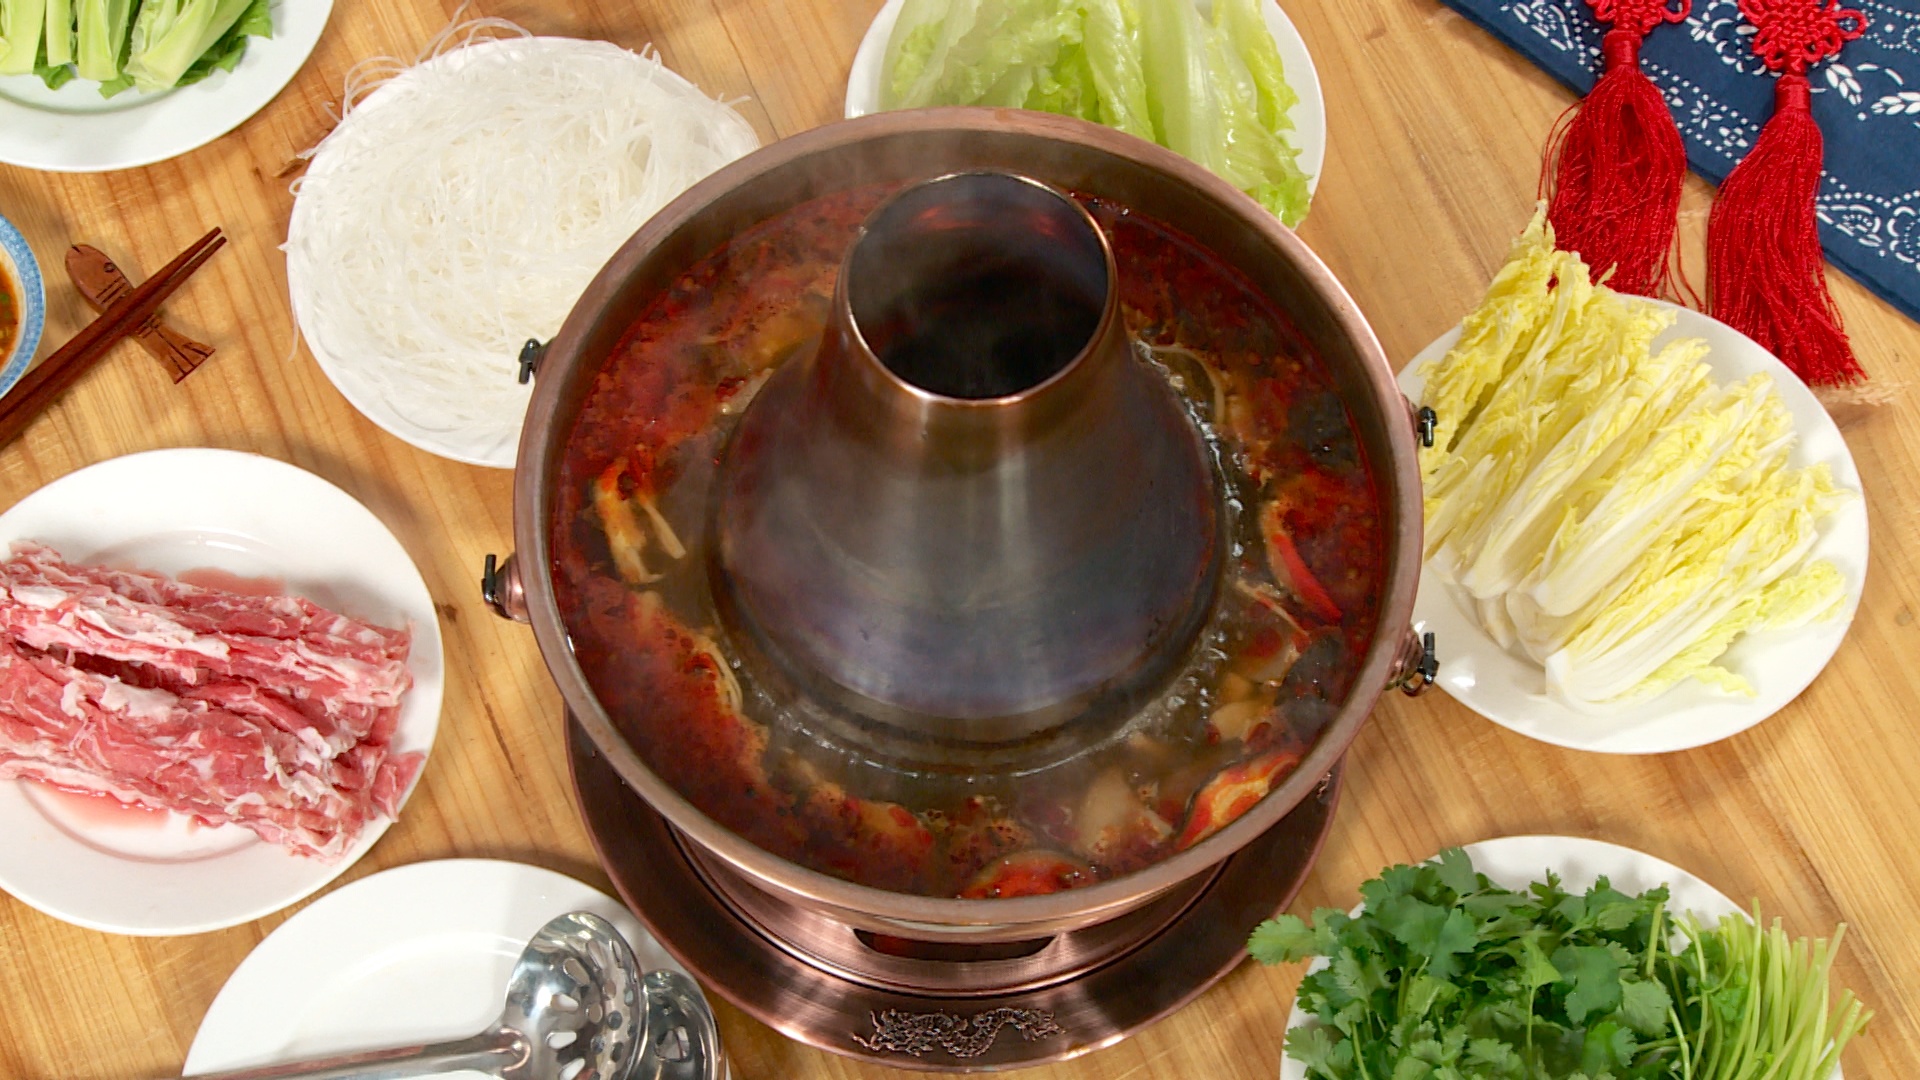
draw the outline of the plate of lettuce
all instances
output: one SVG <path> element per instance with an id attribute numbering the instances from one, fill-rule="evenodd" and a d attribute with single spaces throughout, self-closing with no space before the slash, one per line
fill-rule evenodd
<path id="1" fill-rule="evenodd" d="M 1662 301 L 1619 294 L 1594 281 L 1577 254 L 1555 250 L 1551 228 L 1536 215 L 1473 313 L 1408 363 L 1398 382 L 1409 400 L 1436 411 L 1436 443 L 1420 453 L 1427 529 L 1415 624 L 1441 642 L 1440 686 L 1469 708 L 1520 734 L 1574 749 L 1635 754 L 1677 751 L 1724 739 L 1752 727 L 1792 701 L 1817 677 L 1844 640 L 1861 596 L 1868 558 L 1867 516 L 1857 470 L 1842 436 L 1818 400 L 1780 361 L 1750 339 L 1703 314 Z"/>
<path id="2" fill-rule="evenodd" d="M 1324 105 L 1314 65 L 1301 35 L 1273 0 L 888 0 L 871 23 L 852 65 L 844 110 L 848 118 L 890 109 L 945 105 L 1011 106 L 1053 112 L 1104 124 L 1179 152 L 1229 180 L 1293 228 L 1305 217 L 1327 150 Z"/>
<path id="3" fill-rule="evenodd" d="M 91 172 L 135 167 L 161 161 L 198 148 L 238 126 L 274 98 L 301 68 L 325 28 L 333 0 L 0 0 L 0 162 L 50 171 Z"/>

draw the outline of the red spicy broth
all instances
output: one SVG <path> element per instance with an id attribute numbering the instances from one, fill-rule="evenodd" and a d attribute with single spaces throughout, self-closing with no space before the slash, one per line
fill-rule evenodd
<path id="1" fill-rule="evenodd" d="M 687 269 L 641 313 L 596 379 L 571 430 L 560 476 L 551 572 L 576 655 L 600 703 L 651 769 L 714 820 L 787 860 L 870 886 L 935 896 L 1004 897 L 1075 887 L 1142 868 L 1200 841 L 1248 810 L 1289 774 L 1345 700 L 1371 639 L 1384 568 L 1382 524 L 1367 463 L 1331 376 L 1284 317 L 1239 274 L 1175 230 L 1097 199 L 1083 199 L 1113 245 L 1126 320 L 1142 359 L 1169 379 L 1209 437 L 1226 491 L 1232 551 L 1217 607 L 1186 667 L 1154 702 L 1105 742 L 1070 759 L 1001 773 L 904 776 L 812 729 L 741 666 L 715 613 L 706 571 L 705 511 L 715 461 L 735 418 L 769 371 L 806 348 L 824 324 L 839 264 L 860 223 L 895 186 L 878 184 L 821 197 L 758 223 Z"/>

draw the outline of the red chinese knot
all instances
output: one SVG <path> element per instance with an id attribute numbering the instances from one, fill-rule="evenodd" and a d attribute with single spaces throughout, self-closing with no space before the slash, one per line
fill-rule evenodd
<path id="1" fill-rule="evenodd" d="M 1840 7 L 1840 0 L 1739 0 L 1740 13 L 1757 30 L 1751 47 L 1771 71 L 1802 75 L 1813 65 L 1838 54 L 1846 42 L 1859 38 L 1868 24 L 1861 11 Z"/>
<path id="2" fill-rule="evenodd" d="M 1691 0 L 1588 0 L 1596 18 L 1601 22 L 1611 24 L 1615 30 L 1627 30 L 1637 37 L 1643 37 L 1662 23 L 1679 23 L 1689 14 Z"/>

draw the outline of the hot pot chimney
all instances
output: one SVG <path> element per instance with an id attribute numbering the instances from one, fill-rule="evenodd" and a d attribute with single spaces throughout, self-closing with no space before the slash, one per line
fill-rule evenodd
<path id="1" fill-rule="evenodd" d="M 1087 211 L 1054 188 L 1005 172 L 949 175 L 904 189 L 870 216 L 840 269 L 831 316 L 817 348 L 777 369 L 746 410 L 720 461 L 710 571 L 720 609 L 737 646 L 797 692 L 898 736 L 957 748 L 1022 742 L 1076 725 L 1123 720 L 1183 662 L 1212 603 L 1223 560 L 1219 482 L 1200 433 L 1164 380 L 1132 353 L 1121 317 L 1113 254 Z"/>

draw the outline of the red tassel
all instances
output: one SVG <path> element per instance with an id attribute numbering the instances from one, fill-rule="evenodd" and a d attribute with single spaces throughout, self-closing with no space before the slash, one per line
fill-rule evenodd
<path id="1" fill-rule="evenodd" d="M 1548 214 L 1560 249 L 1578 252 L 1597 275 L 1612 267 L 1611 288 L 1621 292 L 1655 296 L 1670 291 L 1670 261 L 1682 185 L 1687 166 L 1684 145 L 1663 96 L 1639 68 L 1638 50 L 1646 30 L 1663 19 L 1685 18 L 1684 5 L 1677 13 L 1654 6 L 1637 21 L 1626 12 L 1603 39 L 1604 73 L 1548 149 L 1556 173 Z"/>
<path id="2" fill-rule="evenodd" d="M 1838 8 L 1838 0 L 1740 0 L 1741 13 L 1757 27 L 1754 48 L 1772 69 L 1784 71 L 1776 83 L 1775 111 L 1746 157 L 1722 183 L 1710 217 L 1708 234 L 1710 314 L 1765 346 L 1810 386 L 1847 386 L 1867 379 L 1853 353 L 1826 282 L 1824 259 L 1817 231 L 1815 200 L 1823 173 L 1823 138 L 1810 111 L 1810 87 L 1804 71 L 1812 64 L 1833 55 L 1866 25 L 1859 13 Z"/>

